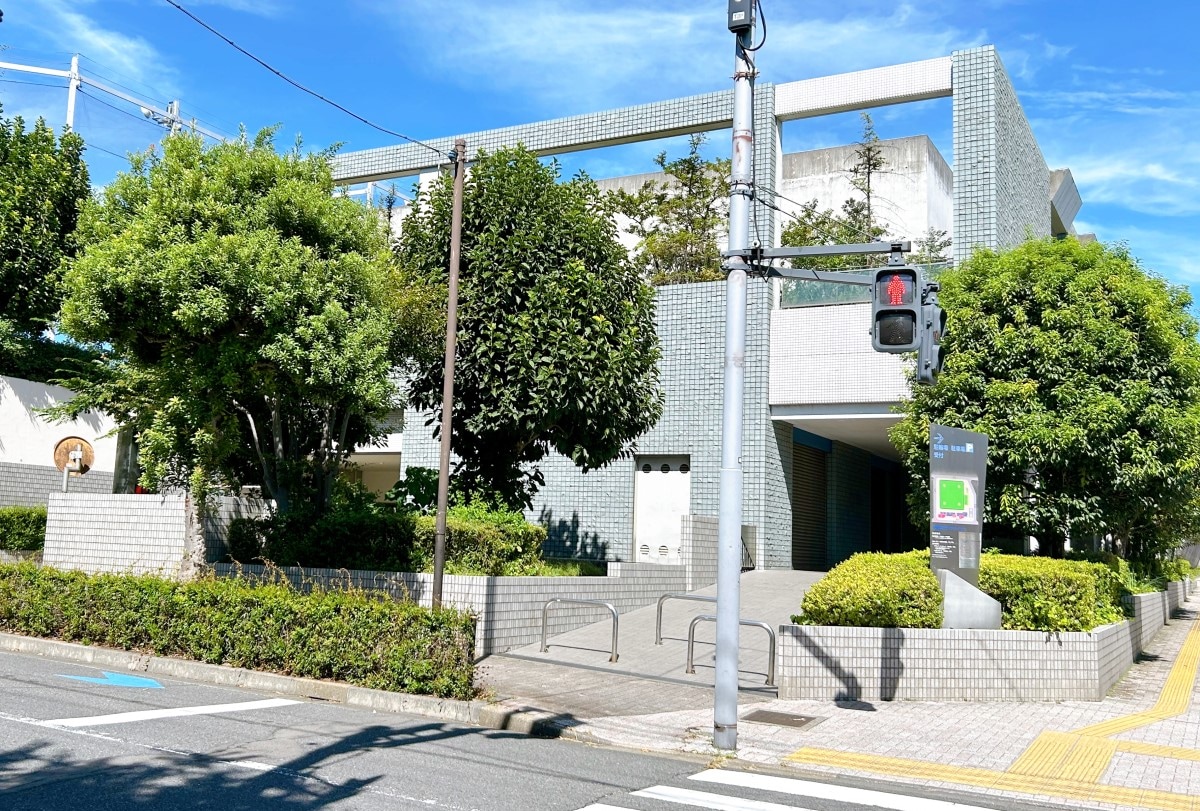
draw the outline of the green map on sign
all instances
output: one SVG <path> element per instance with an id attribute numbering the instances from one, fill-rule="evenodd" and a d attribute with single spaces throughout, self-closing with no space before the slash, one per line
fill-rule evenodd
<path id="1" fill-rule="evenodd" d="M 941 479 L 938 483 L 938 505 L 940 510 L 953 511 L 963 511 L 967 509 L 968 501 L 967 482 L 960 479 Z"/>

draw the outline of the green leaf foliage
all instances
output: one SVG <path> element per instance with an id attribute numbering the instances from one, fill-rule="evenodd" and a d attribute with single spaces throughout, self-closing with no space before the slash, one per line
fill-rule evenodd
<path id="1" fill-rule="evenodd" d="M 80 254 L 67 266 L 62 321 L 76 339 L 111 344 L 113 356 L 98 379 L 70 384 L 80 393 L 65 412 L 97 407 L 136 429 L 145 486 L 186 485 L 201 491 L 213 483 L 259 482 L 283 512 L 310 503 L 321 513 L 331 501 L 334 477 L 352 448 L 380 436 L 382 418 L 400 403 L 394 377 L 428 347 L 437 324 L 429 309 L 431 294 L 399 272 L 389 249 L 386 227 L 376 213 L 335 194 L 326 154 L 277 153 L 269 130 L 208 148 L 197 135 L 179 134 L 139 156 L 85 210 L 79 229 Z"/>
<path id="2" fill-rule="evenodd" d="M 1121 602 L 1123 591 L 1119 578 L 1111 569 L 1100 563 L 1007 555 L 983 555 L 980 562 L 979 588 L 1001 603 L 1003 628 L 1013 630 L 1060 631 L 1088 631 L 1101 625 L 1121 621 L 1124 617 Z"/>
<path id="3" fill-rule="evenodd" d="M 1200 486 L 1200 350 L 1188 293 L 1144 271 L 1123 247 L 1066 240 L 1030 241 L 1006 252 L 978 251 L 962 266 L 942 273 L 940 301 L 948 316 L 945 368 L 936 386 L 914 386 L 902 409 L 904 417 L 891 433 L 910 475 L 909 507 L 915 525 L 928 520 L 928 438 L 930 422 L 984 432 L 990 439 L 985 517 L 987 538 L 1036 536 L 1044 552 L 1061 555 L 1065 540 L 1109 536 L 1124 557 L 1147 564 L 1196 532 Z"/>
<path id="4" fill-rule="evenodd" d="M 360 592 L 320 591 L 302 594 L 284 585 L 259 585 L 243 580 L 204 580 L 182 584 L 157 578 L 116 575 L 88 575 L 20 564 L 0 566 L 0 630 L 11 632 L 319 679 L 332 679 L 370 688 L 459 699 L 473 699 L 475 621 L 469 614 L 451 609 L 428 610 L 411 603 L 374 598 Z"/>
<path id="5" fill-rule="evenodd" d="M 793 622 L 810 625 L 901 628 L 940 628 L 942 623 L 942 593 L 936 577 L 930 569 L 928 552 L 919 551 L 901 554 L 859 553 L 833 568 L 804 594 L 799 615 L 793 617 Z"/>
<path id="6" fill-rule="evenodd" d="M 455 472 L 463 491 L 493 494 L 509 505 L 526 504 L 542 480 L 536 464 L 553 450 L 567 457 L 586 472 L 631 452 L 633 440 L 654 425 L 663 410 L 657 368 L 659 352 L 654 323 L 654 292 L 627 259 L 595 183 L 582 176 L 560 184 L 557 164 L 542 164 L 530 150 L 520 147 L 479 154 L 465 182 L 452 448 L 460 460 Z M 396 249 L 402 265 L 431 284 L 446 285 L 453 183 L 448 177 L 421 196 L 404 224 Z M 440 424 L 443 381 L 441 360 L 427 362 L 414 377 L 411 390 L 414 403 L 431 412 Z"/>
<path id="7" fill-rule="evenodd" d="M 729 159 L 705 160 L 699 152 L 707 137 L 703 134 L 695 134 L 689 137 L 689 150 L 686 156 L 668 162 L 665 151 L 659 154 L 653 161 L 667 177 L 666 181 L 649 180 L 633 193 L 618 188 L 607 197 L 615 212 L 628 219 L 626 231 L 639 239 L 634 262 L 648 279 L 657 285 L 723 280 L 719 242 L 727 230 L 731 164 Z"/>
<path id="8" fill-rule="evenodd" d="M 61 296 L 58 280 L 59 264 L 77 250 L 74 234 L 82 205 L 89 195 L 88 173 L 82 157 L 84 146 L 79 135 L 66 131 L 59 139 L 41 118 L 28 131 L 22 118 L 4 118 L 0 107 L 0 336 L 6 330 L 26 337 L 41 333 L 58 312 Z M 5 364 L 4 340 L 0 339 L 0 364 Z M 0 365 L 0 373 L 10 374 L 5 365 Z"/>
<path id="9" fill-rule="evenodd" d="M 16 507 L 0 507 L 0 549 L 8 551 L 25 551 L 40 550 L 44 547 L 47 511 L 45 507 Z"/>

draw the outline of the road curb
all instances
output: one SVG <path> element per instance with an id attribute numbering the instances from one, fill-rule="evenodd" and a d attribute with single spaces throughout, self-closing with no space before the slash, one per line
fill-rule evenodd
<path id="1" fill-rule="evenodd" d="M 5 633 L 0 633 L 0 651 L 25 654 L 117 670 L 176 678 L 218 686 L 232 687 L 342 704 L 382 712 L 415 714 L 453 722 L 541 737 L 564 737 L 591 742 L 590 737 L 570 729 L 574 719 L 514 702 L 463 701 L 365 688 L 339 682 L 318 680 L 187 660 Z"/>

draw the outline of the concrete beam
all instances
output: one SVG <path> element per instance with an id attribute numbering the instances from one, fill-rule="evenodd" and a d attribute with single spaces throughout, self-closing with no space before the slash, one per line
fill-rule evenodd
<path id="1" fill-rule="evenodd" d="M 814 117 L 887 105 L 952 96 L 951 56 L 781 84 L 775 87 L 776 117 L 781 121 Z"/>

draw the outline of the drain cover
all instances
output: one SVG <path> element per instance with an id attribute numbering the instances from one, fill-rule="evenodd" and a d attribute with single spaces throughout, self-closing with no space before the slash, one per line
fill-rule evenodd
<path id="1" fill-rule="evenodd" d="M 795 715 L 795 714 L 762 710 L 754 710 L 741 719 L 745 721 L 798 728 L 803 728 L 814 725 L 822 721 L 825 717 Z"/>

